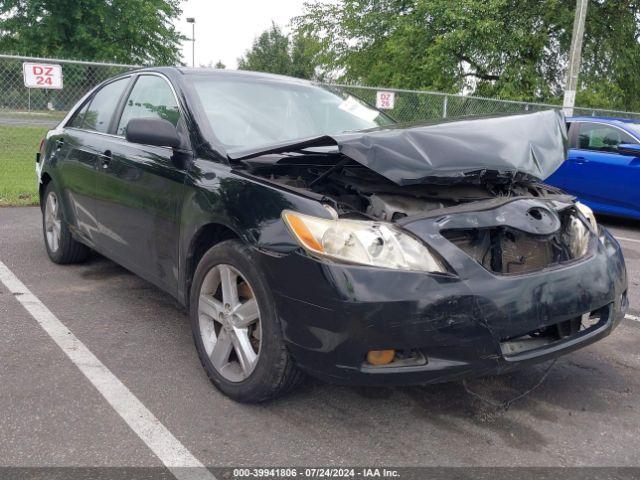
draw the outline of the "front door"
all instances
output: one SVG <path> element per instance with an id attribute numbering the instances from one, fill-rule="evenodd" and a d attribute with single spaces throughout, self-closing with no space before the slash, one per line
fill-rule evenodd
<path id="1" fill-rule="evenodd" d="M 617 149 L 619 144 L 638 144 L 637 140 L 624 131 L 614 126 L 599 123 L 579 122 L 576 148 L 572 148 L 569 153 L 563 186 L 570 193 L 574 194 L 598 212 L 603 213 L 626 215 L 640 214 L 640 159 L 620 154 Z"/>
<path id="2" fill-rule="evenodd" d="M 100 245 L 107 255 L 165 290 L 175 293 L 178 285 L 178 249 L 180 216 L 184 185 L 185 171 L 181 154 L 170 148 L 129 143 L 124 136 L 127 123 L 131 118 L 156 117 L 166 119 L 178 126 L 180 122 L 180 110 L 172 89 L 163 77 L 150 74 L 143 74 L 138 77 L 123 107 L 121 116 L 116 123 L 113 136 L 100 154 L 97 194 L 97 214 L 100 224 Z"/>

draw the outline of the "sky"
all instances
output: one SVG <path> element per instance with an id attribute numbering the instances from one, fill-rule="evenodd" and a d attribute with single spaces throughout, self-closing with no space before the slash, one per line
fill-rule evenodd
<path id="1" fill-rule="evenodd" d="M 214 64 L 220 59 L 229 68 L 237 68 L 237 58 L 250 48 L 255 38 L 271 25 L 272 20 L 287 32 L 290 19 L 302 12 L 304 0 L 187 0 L 182 3 L 182 15 L 175 25 L 180 32 L 191 38 L 191 25 L 186 22 L 186 17 L 195 17 L 195 66 Z M 192 41 L 184 41 L 182 52 L 182 58 L 186 65 L 191 66 Z"/>

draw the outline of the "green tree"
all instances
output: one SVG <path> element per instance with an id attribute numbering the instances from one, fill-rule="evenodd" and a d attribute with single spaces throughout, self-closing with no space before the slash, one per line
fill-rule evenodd
<path id="1" fill-rule="evenodd" d="M 341 80 L 394 87 L 437 90 L 457 93 L 465 91 L 488 96 L 522 100 L 557 101 L 561 98 L 575 6 L 575 0 L 417 0 L 339 0 L 335 2 L 308 3 L 302 16 L 294 19 L 295 32 L 319 39 L 319 52 L 315 57 L 320 69 Z M 589 7 L 583 53 L 583 64 L 578 103 L 599 107 L 640 110 L 640 76 L 632 72 L 640 72 L 640 0 L 592 0 Z"/>
<path id="2" fill-rule="evenodd" d="M 273 22 L 271 28 L 263 32 L 254 42 L 252 46 L 238 61 L 238 69 L 258 71 L 287 75 L 302 78 L 315 78 L 316 57 L 320 48 L 318 41 L 312 36 L 303 32 L 294 35 L 290 38 Z"/>
<path id="3" fill-rule="evenodd" d="M 318 61 L 317 58 L 320 52 L 320 45 L 317 39 L 311 35 L 303 32 L 297 33 L 297 32 L 292 35 L 290 50 L 289 54 L 291 59 L 289 75 L 296 77 L 310 79 L 321 79 L 320 73 L 316 71 Z"/>
<path id="4" fill-rule="evenodd" d="M 0 0 L 0 51 L 26 55 L 143 64 L 177 64 L 180 59 L 180 43 L 184 38 L 171 23 L 180 16 L 180 0 Z"/>

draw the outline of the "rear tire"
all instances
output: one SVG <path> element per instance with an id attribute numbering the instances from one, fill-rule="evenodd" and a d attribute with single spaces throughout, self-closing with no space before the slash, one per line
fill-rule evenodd
<path id="1" fill-rule="evenodd" d="M 238 240 L 227 240 L 211 248 L 200 260 L 194 276 L 191 289 L 189 311 L 194 340 L 200 360 L 211 382 L 226 395 L 239 402 L 254 403 L 265 401 L 283 395 L 299 384 L 303 375 L 294 364 L 286 348 L 272 295 L 266 278 L 255 260 L 251 249 Z"/>
<path id="2" fill-rule="evenodd" d="M 79 263 L 85 261 L 91 249 L 73 238 L 66 222 L 59 194 L 56 190 L 52 181 L 50 181 L 45 188 L 43 196 L 42 215 L 43 232 L 45 247 L 49 257 L 54 263 L 63 264 Z"/>

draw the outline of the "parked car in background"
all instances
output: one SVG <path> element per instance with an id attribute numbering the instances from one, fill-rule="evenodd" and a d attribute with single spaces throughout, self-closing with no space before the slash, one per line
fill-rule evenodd
<path id="1" fill-rule="evenodd" d="M 566 159 L 567 135 L 562 114 L 554 111 L 405 128 L 344 90 L 281 76 L 244 72 L 161 68 L 126 72 L 94 88 L 45 139 L 37 158 L 45 248 L 55 263 L 81 262 L 92 248 L 143 277 L 179 300 L 189 312 L 196 349 L 211 381 L 228 396 L 247 403 L 270 399 L 292 388 L 305 372 L 330 381 L 352 385 L 420 384 L 508 371 L 557 357 L 605 337 L 619 324 L 628 307 L 626 270 L 619 244 L 595 219 L 590 209 L 557 189 L 541 183 Z"/>
<path id="2" fill-rule="evenodd" d="M 640 219 L 640 120 L 588 117 L 573 117 L 567 119 L 567 123 L 570 148 L 567 160 L 546 182 L 576 196 L 597 213 Z"/>

